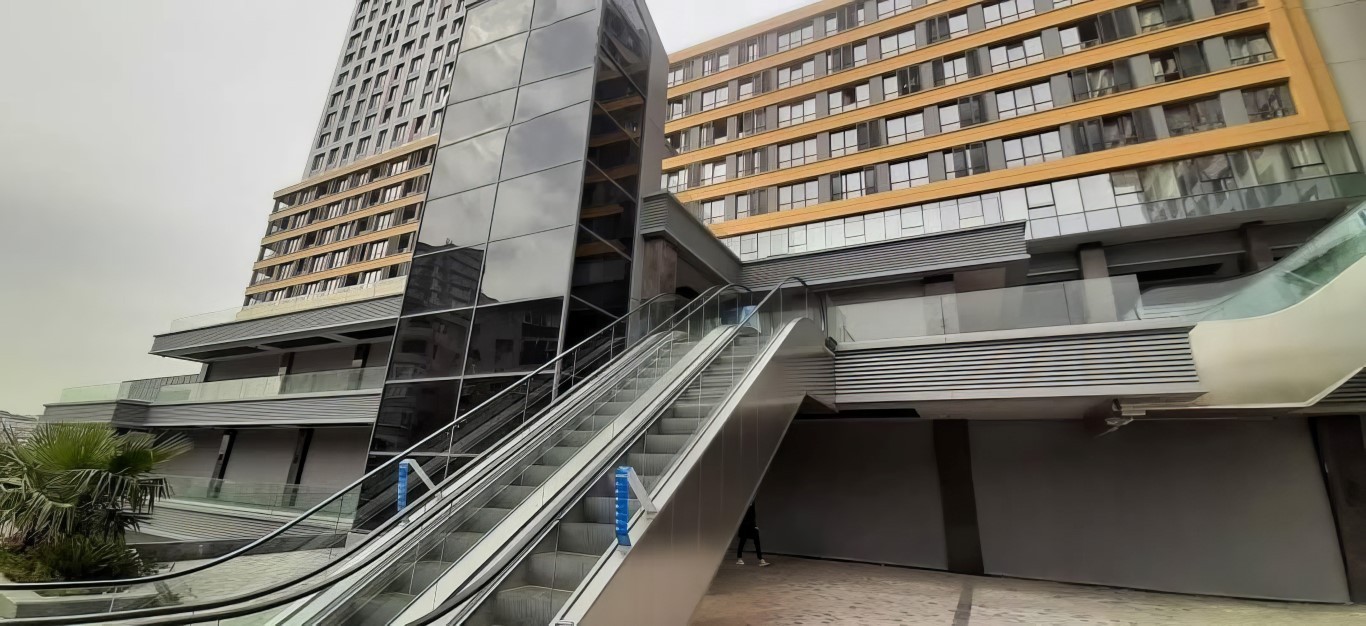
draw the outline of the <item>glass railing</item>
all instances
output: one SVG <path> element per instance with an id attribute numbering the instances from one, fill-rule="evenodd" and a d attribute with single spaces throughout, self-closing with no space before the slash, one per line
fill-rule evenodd
<path id="1" fill-rule="evenodd" d="M 61 390 L 58 402 L 65 403 L 112 401 L 124 399 L 129 399 L 131 383 L 127 382 L 68 388 Z"/>
<path id="2" fill-rule="evenodd" d="M 960 293 L 836 305 L 833 310 L 833 336 L 839 342 L 855 342 L 897 338 L 930 336 L 1134 320 L 1143 318 L 1137 278 L 1129 275 Z"/>
<path id="3" fill-rule="evenodd" d="M 162 386 L 155 398 L 155 403 L 210 402 L 271 398 L 283 395 L 351 391 L 377 389 L 383 386 L 386 367 L 370 367 L 353 369 L 196 383 Z"/>
<path id="4" fill-rule="evenodd" d="M 201 502 L 234 507 L 245 507 L 271 513 L 281 512 L 295 515 L 323 502 L 337 491 L 336 487 L 273 483 L 249 483 L 197 477 L 164 475 L 159 477 L 169 489 L 168 499 Z M 340 498 L 330 511 L 347 518 L 354 512 L 358 499 L 353 496 Z"/>
<path id="5" fill-rule="evenodd" d="M 175 319 L 170 324 L 167 332 L 172 333 L 229 323 L 289 313 L 309 309 L 364 300 L 379 297 L 402 294 L 407 277 L 396 277 L 367 284 L 345 287 L 321 293 L 299 296 L 243 307 L 232 308 Z"/>
<path id="6" fill-rule="evenodd" d="M 1202 320 L 1233 319 L 1260 316 L 1284 309 L 1305 299 L 1366 256 L 1366 201 L 1351 209 L 1271 268 L 1257 275 L 1247 282 L 1246 286 L 1201 316 Z"/>

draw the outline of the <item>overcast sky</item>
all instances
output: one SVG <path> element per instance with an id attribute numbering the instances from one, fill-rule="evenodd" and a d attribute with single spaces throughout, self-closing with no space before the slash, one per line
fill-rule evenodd
<path id="1" fill-rule="evenodd" d="M 153 334 L 165 331 L 174 318 L 239 306 L 275 190 L 298 182 L 354 0 L 82 0 L 78 1 L 0 0 L 0 410 L 36 415 L 66 387 L 198 371 L 195 364 L 147 355 Z M 667 49 L 676 50 L 808 3 L 804 0 L 648 0 Z"/>

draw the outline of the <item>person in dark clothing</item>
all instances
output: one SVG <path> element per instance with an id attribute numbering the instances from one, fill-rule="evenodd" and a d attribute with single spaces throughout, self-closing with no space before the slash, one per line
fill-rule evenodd
<path id="1" fill-rule="evenodd" d="M 759 560 L 759 566 L 764 567 L 770 565 L 763 557 L 758 529 L 756 523 L 755 507 L 752 503 L 747 510 L 739 528 L 737 548 L 737 565 L 744 565 L 743 552 L 747 541 L 752 540 L 754 544 L 754 551 Z"/>

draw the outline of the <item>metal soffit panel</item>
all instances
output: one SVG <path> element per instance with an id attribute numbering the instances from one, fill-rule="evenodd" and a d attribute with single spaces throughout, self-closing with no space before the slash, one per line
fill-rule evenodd
<path id="1" fill-rule="evenodd" d="M 896 347 L 836 352 L 836 390 L 839 403 L 994 397 L 1024 397 L 1123 394 L 1127 388 L 1131 394 L 1197 393 L 1199 385 L 1187 328 L 1112 333 Z"/>
<path id="2" fill-rule="evenodd" d="M 253 320 L 236 322 L 175 333 L 169 333 L 155 336 L 151 352 L 158 353 L 266 337 L 271 337 L 316 329 L 397 319 L 401 296 L 388 297 Z"/>
<path id="3" fill-rule="evenodd" d="M 306 425 L 353 423 L 373 423 L 379 404 L 379 390 L 369 394 L 352 394 L 344 396 L 298 398 L 257 401 L 164 405 L 149 406 L 143 426 L 241 426 Z"/>
<path id="4" fill-rule="evenodd" d="M 1023 222 L 863 245 L 817 252 L 779 257 L 742 264 L 742 284 L 755 288 L 770 287 L 790 276 L 801 276 L 810 284 L 830 283 L 927 272 L 1028 259 Z"/>

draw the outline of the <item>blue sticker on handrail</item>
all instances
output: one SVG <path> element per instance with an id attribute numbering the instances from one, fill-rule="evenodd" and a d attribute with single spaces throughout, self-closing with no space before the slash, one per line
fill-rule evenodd
<path id="1" fill-rule="evenodd" d="M 631 488 L 629 478 L 631 467 L 621 466 L 615 472 L 615 531 L 618 546 L 627 547 L 631 545 L 629 534 L 629 504 Z"/>
<path id="2" fill-rule="evenodd" d="M 408 488 L 409 466 L 406 460 L 399 464 L 398 471 L 397 498 L 397 508 L 400 513 L 407 505 Z"/>

